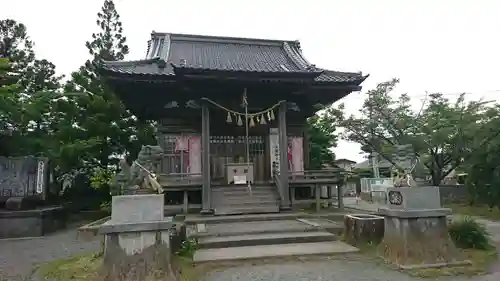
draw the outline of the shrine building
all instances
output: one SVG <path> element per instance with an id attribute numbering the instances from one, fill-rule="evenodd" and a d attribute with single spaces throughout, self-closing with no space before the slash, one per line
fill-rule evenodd
<path id="1" fill-rule="evenodd" d="M 360 91 L 360 85 L 367 77 L 358 72 L 340 72 L 318 68 L 304 57 L 298 41 L 269 40 L 178 34 L 153 32 L 147 46 L 146 59 L 127 61 L 106 61 L 100 71 L 109 85 L 124 103 L 139 119 L 158 121 L 158 141 L 164 152 L 164 157 L 156 172 L 166 193 L 166 203 L 177 204 L 185 210 L 199 208 L 202 213 L 229 214 L 262 213 L 277 212 L 292 208 L 297 200 L 295 187 L 305 186 L 314 189 L 303 177 L 309 169 L 309 140 L 306 129 L 306 120 L 319 110 L 355 91 Z"/>

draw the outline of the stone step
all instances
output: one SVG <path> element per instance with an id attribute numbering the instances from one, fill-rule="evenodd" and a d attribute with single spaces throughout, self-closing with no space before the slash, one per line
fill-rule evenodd
<path id="1" fill-rule="evenodd" d="M 329 255 L 356 252 L 358 249 L 343 242 L 339 241 L 332 241 L 328 242 L 300 243 L 268 245 L 233 247 L 210 249 L 198 249 L 194 255 L 193 260 L 196 263 L 226 261 L 238 260 L 255 259 L 292 256 L 315 255 Z"/>
<path id="2" fill-rule="evenodd" d="M 261 186 L 253 186 L 249 189 L 246 185 L 242 185 L 242 186 L 219 187 L 213 187 L 211 188 L 212 192 L 249 192 L 250 189 L 252 192 L 257 191 L 268 191 L 273 192 L 276 188 L 277 187 Z"/>
<path id="3" fill-rule="evenodd" d="M 212 199 L 214 203 L 218 200 L 225 201 L 223 202 L 230 201 L 239 201 L 243 200 L 250 201 L 265 201 L 270 199 L 275 200 L 277 200 L 277 196 L 273 194 L 260 194 L 246 195 L 248 194 L 242 195 L 232 195 L 228 196 L 223 194 L 212 194 Z"/>
<path id="4" fill-rule="evenodd" d="M 212 192 L 212 196 L 215 197 L 225 197 L 229 198 L 234 197 L 238 198 L 241 197 L 256 197 L 271 196 L 275 196 L 275 193 L 271 191 L 263 191 L 259 190 L 257 191 L 253 191 L 252 193 L 237 191 Z"/>
<path id="5" fill-rule="evenodd" d="M 260 221 L 233 222 L 204 224 L 204 225 L 206 231 L 202 232 L 193 233 L 192 236 L 201 237 L 214 236 L 225 237 L 241 235 L 279 233 L 294 233 L 313 232 L 323 231 L 323 228 L 319 226 L 313 225 L 299 221 L 290 219 L 291 220 L 269 220 L 264 222 Z M 342 229 L 342 224 L 337 224 L 338 229 Z"/>
<path id="6" fill-rule="evenodd" d="M 214 205 L 219 208 L 224 207 L 235 207 L 239 206 L 244 207 L 252 207 L 250 206 L 261 207 L 274 206 L 278 205 L 276 200 L 274 199 L 259 200 L 248 198 L 241 198 L 239 199 L 228 200 L 220 199 L 214 199 Z"/>
<path id="7" fill-rule="evenodd" d="M 213 216 L 209 217 L 203 216 L 194 216 L 186 217 L 185 222 L 187 224 L 210 223 L 210 224 L 227 223 L 250 222 L 261 222 L 272 221 L 293 220 L 297 218 L 305 217 L 309 217 L 311 214 L 303 213 L 271 213 L 269 214 L 249 214 L 241 215 L 219 216 Z"/>
<path id="8" fill-rule="evenodd" d="M 199 237 L 198 244 L 201 249 L 237 247 L 250 246 L 264 245 L 287 244 L 295 243 L 299 242 L 302 243 L 323 242 L 336 240 L 336 236 L 332 233 L 321 231 L 316 232 L 296 232 L 274 233 L 252 234 L 238 235 L 223 237 L 218 236 L 206 237 Z"/>
<path id="9" fill-rule="evenodd" d="M 231 215 L 252 214 L 258 214 L 275 213 L 279 213 L 279 207 L 277 204 L 273 205 L 264 205 L 264 206 L 257 204 L 246 204 L 248 205 L 230 206 L 226 205 L 218 206 L 214 209 L 214 215 Z"/>

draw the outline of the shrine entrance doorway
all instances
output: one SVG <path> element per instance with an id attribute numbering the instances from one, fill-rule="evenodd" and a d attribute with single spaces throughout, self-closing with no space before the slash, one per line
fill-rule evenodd
<path id="1" fill-rule="evenodd" d="M 210 136 L 210 156 L 211 176 L 213 181 L 223 181 L 226 176 L 226 166 L 229 164 L 237 163 L 241 164 L 246 163 L 246 141 L 245 136 L 226 136 Z M 267 162 L 268 157 L 266 154 L 266 136 L 257 135 L 259 136 L 248 136 L 249 161 L 253 167 L 253 176 L 255 182 L 268 182 L 270 179 L 270 174 L 268 173 Z"/>

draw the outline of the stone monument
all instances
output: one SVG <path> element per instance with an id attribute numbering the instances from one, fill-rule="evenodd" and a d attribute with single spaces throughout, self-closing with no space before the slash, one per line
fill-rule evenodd
<path id="1" fill-rule="evenodd" d="M 0 157 L 0 239 L 5 238 L 34 237 L 41 236 L 63 228 L 66 226 L 68 211 L 62 206 L 49 206 L 46 200 L 47 194 L 50 192 L 48 187 L 49 175 L 49 163 L 47 158 L 43 157 L 25 156 L 19 157 Z"/>
<path id="2" fill-rule="evenodd" d="M 112 196 L 112 210 L 111 219 L 99 227 L 99 233 L 104 235 L 103 268 L 104 280 L 144 280 L 148 277 L 159 272 L 173 277 L 175 274 L 171 267 L 171 248 L 170 241 L 171 231 L 175 229 L 172 220 L 164 218 L 164 194 L 137 194 L 131 195 Z"/>
<path id="3" fill-rule="evenodd" d="M 170 241 L 171 231 L 175 230 L 172 220 L 164 218 L 164 196 L 160 185 L 156 179 L 157 166 L 163 154 L 160 146 L 143 146 L 138 156 L 131 166 L 127 165 L 125 161 L 120 162 L 122 169 L 118 175 L 117 180 L 126 195 L 113 196 L 111 204 L 111 219 L 98 227 L 98 232 L 104 236 L 103 267 L 104 280 L 120 281 L 125 280 L 145 280 L 150 276 L 160 272 L 176 279 L 175 275 L 171 267 L 171 248 Z"/>
<path id="4" fill-rule="evenodd" d="M 404 269 L 426 267 L 440 267 L 454 265 L 468 264 L 469 262 L 462 259 L 460 253 L 455 246 L 448 233 L 446 216 L 451 214 L 451 209 L 441 207 L 440 196 L 438 187 L 429 186 L 427 187 L 403 187 L 387 189 L 388 199 L 387 207 L 380 208 L 378 213 L 385 217 L 384 229 L 385 229 L 383 241 L 379 246 L 379 252 L 382 257 Z"/>

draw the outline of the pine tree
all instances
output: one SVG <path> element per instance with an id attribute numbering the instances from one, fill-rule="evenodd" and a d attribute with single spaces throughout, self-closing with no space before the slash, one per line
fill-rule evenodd
<path id="1" fill-rule="evenodd" d="M 93 33 L 91 41 L 86 42 L 86 46 L 91 56 L 80 69 L 72 74 L 72 78 L 65 89 L 71 91 L 78 90 L 89 94 L 78 99 L 82 117 L 78 124 L 85 129 L 88 137 L 98 139 L 99 143 L 93 148 L 91 153 L 95 156 L 97 162 L 101 167 L 106 168 L 111 164 L 116 165 L 117 161 L 116 157 L 125 153 L 134 153 L 145 139 L 136 137 L 146 135 L 148 140 L 152 139 L 151 126 L 138 126 L 136 120 L 112 91 L 105 83 L 98 70 L 103 61 L 110 61 L 123 60 L 129 52 L 119 15 L 112 0 L 106 0 L 97 16 L 97 24 L 100 32 Z"/>
<path id="2" fill-rule="evenodd" d="M 33 49 L 33 43 L 27 33 L 27 29 L 25 25 L 9 18 L 4 20 L 0 20 L 0 57 L 8 59 L 12 71 L 22 74 L 25 69 L 35 60 L 35 55 Z M 26 77 L 22 76 L 18 77 L 21 79 Z"/>
<path id="3" fill-rule="evenodd" d="M 47 95 L 40 92 L 52 91 L 59 89 L 61 76 L 56 76 L 55 65 L 44 59 L 40 60 L 36 59 L 33 49 L 33 43 L 28 35 L 26 26 L 11 19 L 0 20 L 0 56 L 7 60 L 2 62 L 1 84 L 3 93 L 1 102 L 3 139 L 2 148 L 2 155 L 24 155 L 44 153 L 45 148 L 43 144 L 49 134 L 47 130 L 49 121 L 53 112 L 51 108 L 52 99 Z M 8 118 L 8 135 L 4 135 L 6 131 L 6 118 Z M 15 91 L 11 89 L 15 86 Z"/>

